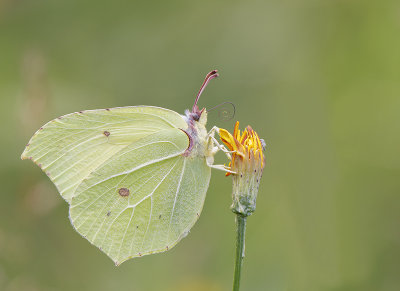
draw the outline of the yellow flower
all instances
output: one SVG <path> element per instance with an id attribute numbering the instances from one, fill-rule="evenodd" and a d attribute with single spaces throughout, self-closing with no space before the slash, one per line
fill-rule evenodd
<path id="1" fill-rule="evenodd" d="M 255 210 L 256 198 L 260 181 L 265 164 L 264 152 L 265 142 L 259 138 L 258 134 L 249 126 L 241 133 L 239 129 L 239 122 L 236 122 L 232 136 L 226 129 L 220 129 L 219 134 L 222 141 L 232 153 L 232 159 L 229 165 L 230 170 L 234 172 L 233 177 L 233 203 L 231 207 L 233 212 L 246 216 L 250 215 Z M 225 175 L 230 175 L 230 172 Z"/>
<path id="2" fill-rule="evenodd" d="M 256 172 L 258 167 L 261 172 L 265 165 L 263 150 L 263 143 L 264 141 L 260 139 L 255 131 L 249 126 L 241 134 L 239 128 L 239 122 L 237 121 L 234 128 L 233 137 L 226 129 L 220 129 L 219 132 L 220 137 L 223 143 L 228 147 L 230 151 L 233 151 L 232 160 L 230 164 L 231 170 L 235 172 L 235 160 L 239 163 L 248 163 L 255 165 L 254 169 Z M 228 172 L 227 176 L 231 174 Z"/>

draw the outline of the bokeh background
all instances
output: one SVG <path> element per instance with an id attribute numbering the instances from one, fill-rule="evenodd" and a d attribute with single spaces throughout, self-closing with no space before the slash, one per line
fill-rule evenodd
<path id="1" fill-rule="evenodd" d="M 199 103 L 209 108 L 227 100 L 236 104 L 236 118 L 228 121 L 219 118 L 217 111 L 210 113 L 209 127 L 215 125 L 232 130 L 235 121 L 252 125 L 267 142 L 267 167 L 261 184 L 256 212 L 248 221 L 245 262 L 241 290 L 348 291 L 400 291 L 400 2 L 396 0 L 371 1 L 359 0 L 179 1 L 1 0 L 0 8 L 0 290 L 10 291 L 89 290 L 213 290 L 231 290 L 235 234 L 234 216 L 230 211 L 231 178 L 214 171 L 202 215 L 188 237 L 169 252 L 128 261 L 119 267 L 74 231 L 68 219 L 68 207 L 46 176 L 32 162 L 20 160 L 20 155 L 30 137 L 41 125 L 58 116 L 79 110 L 143 104 L 159 106 L 182 112 L 193 104 L 194 97 L 206 73 L 216 67 L 222 76 L 210 83 Z"/>

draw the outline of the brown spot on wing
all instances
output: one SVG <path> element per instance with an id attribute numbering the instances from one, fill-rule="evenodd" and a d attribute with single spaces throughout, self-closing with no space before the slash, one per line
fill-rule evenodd
<path id="1" fill-rule="evenodd" d="M 104 131 L 103 133 L 106 137 L 110 136 L 110 132 L 108 131 Z"/>
<path id="2" fill-rule="evenodd" d="M 125 197 L 129 195 L 130 194 L 129 189 L 125 188 L 120 188 L 118 191 L 119 195 L 123 197 Z"/>

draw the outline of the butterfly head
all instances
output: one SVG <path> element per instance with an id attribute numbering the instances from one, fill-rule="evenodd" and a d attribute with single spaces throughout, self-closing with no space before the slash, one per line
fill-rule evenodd
<path id="1" fill-rule="evenodd" d="M 196 122 L 198 122 L 205 126 L 207 121 L 207 112 L 205 108 L 204 108 L 201 110 L 200 111 L 196 105 L 196 110 L 191 110 L 193 111 L 186 110 L 185 113 L 188 124 L 193 124 Z"/>

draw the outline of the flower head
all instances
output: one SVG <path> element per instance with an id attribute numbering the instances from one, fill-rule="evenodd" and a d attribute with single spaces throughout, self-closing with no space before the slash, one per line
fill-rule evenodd
<path id="1" fill-rule="evenodd" d="M 257 193 L 263 169 L 265 165 L 264 153 L 265 143 L 251 127 L 249 126 L 241 133 L 239 129 L 239 122 L 236 122 L 232 136 L 226 129 L 220 129 L 219 134 L 222 141 L 232 153 L 232 159 L 229 165 L 231 171 L 234 172 L 233 177 L 233 198 L 232 211 L 246 216 L 250 215 L 255 210 Z"/>

